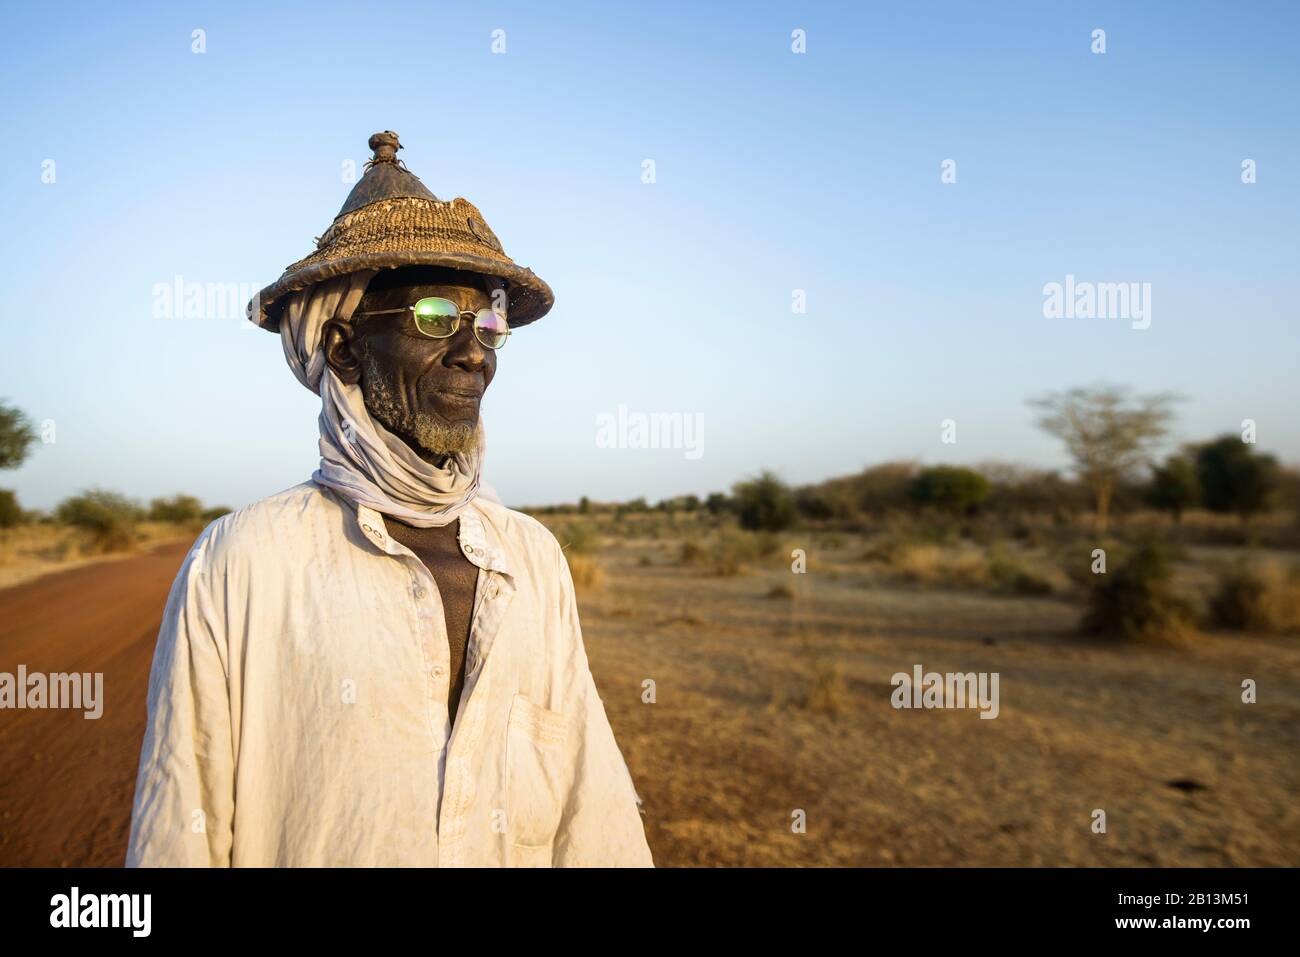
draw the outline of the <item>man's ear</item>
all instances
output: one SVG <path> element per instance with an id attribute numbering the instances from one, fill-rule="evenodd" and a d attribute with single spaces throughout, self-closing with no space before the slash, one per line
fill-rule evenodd
<path id="1" fill-rule="evenodd" d="M 359 383 L 361 376 L 361 367 L 357 354 L 355 339 L 355 330 L 350 323 L 337 319 L 328 319 L 322 327 L 322 340 L 325 360 L 327 365 L 344 384 L 355 385 Z"/>

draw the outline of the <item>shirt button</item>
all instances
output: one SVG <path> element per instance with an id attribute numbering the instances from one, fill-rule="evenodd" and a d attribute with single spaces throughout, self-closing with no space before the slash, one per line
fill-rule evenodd
<path id="1" fill-rule="evenodd" d="M 470 544 L 466 544 L 462 547 L 467 554 L 474 554 L 474 549 Z"/>
<path id="2" fill-rule="evenodd" d="M 416 599 L 424 599 L 427 593 L 425 589 L 422 587 L 417 586 L 414 592 Z"/>
<path id="3" fill-rule="evenodd" d="M 431 669 L 431 675 L 435 678 L 441 678 L 444 673 L 444 669 L 440 666 L 436 666 Z"/>

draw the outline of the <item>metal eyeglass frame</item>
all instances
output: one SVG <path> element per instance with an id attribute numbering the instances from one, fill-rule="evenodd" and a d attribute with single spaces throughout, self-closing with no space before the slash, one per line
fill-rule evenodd
<path id="1" fill-rule="evenodd" d="M 500 346 L 493 346 L 483 341 L 479 334 L 476 322 L 479 316 L 485 313 L 505 318 L 505 313 L 499 313 L 491 307 L 485 307 L 476 311 L 460 310 L 459 304 L 444 297 L 423 297 L 414 304 L 400 308 L 354 312 L 353 317 L 403 313 L 410 312 L 414 318 L 418 304 L 422 302 L 435 300 L 447 303 L 458 310 L 458 314 L 453 318 L 451 330 L 444 336 L 433 335 L 421 328 L 417 317 L 415 324 L 416 329 L 425 337 L 437 339 L 450 338 L 458 332 L 462 319 L 468 316 L 475 322 L 470 326 L 475 338 L 484 348 L 494 351 L 505 346 L 504 340 Z M 507 323 L 505 334 L 508 338 L 512 331 Z"/>

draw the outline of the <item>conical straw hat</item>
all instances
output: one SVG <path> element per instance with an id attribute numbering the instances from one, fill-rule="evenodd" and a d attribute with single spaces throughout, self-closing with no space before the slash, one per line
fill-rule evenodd
<path id="1" fill-rule="evenodd" d="M 508 325 L 517 328 L 544 316 L 554 304 L 551 288 L 529 269 L 514 264 L 476 207 L 465 199 L 439 200 L 395 155 L 402 148 L 394 131 L 373 134 L 368 143 L 374 155 L 332 224 L 317 241 L 317 250 L 286 268 L 278 280 L 261 291 L 248 307 L 249 318 L 263 328 L 277 332 L 285 295 L 323 280 L 360 270 L 417 265 L 443 266 L 499 277 L 506 280 Z"/>

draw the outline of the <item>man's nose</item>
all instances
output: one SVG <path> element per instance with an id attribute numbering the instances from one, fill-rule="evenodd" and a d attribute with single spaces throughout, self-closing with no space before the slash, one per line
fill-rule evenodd
<path id="1" fill-rule="evenodd" d="M 462 319 L 460 327 L 453 336 L 444 358 L 445 364 L 475 371 L 483 367 L 486 357 L 486 351 L 473 332 L 472 323 Z"/>

